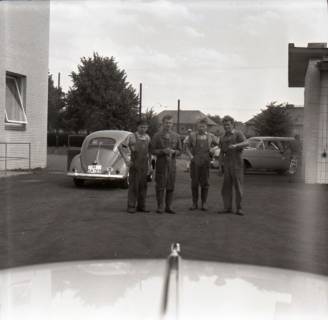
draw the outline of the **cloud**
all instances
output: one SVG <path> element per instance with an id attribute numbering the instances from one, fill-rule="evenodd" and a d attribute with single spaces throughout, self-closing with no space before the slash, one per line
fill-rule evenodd
<path id="1" fill-rule="evenodd" d="M 203 47 L 201 48 L 196 48 L 190 52 L 185 56 L 184 63 L 195 68 L 199 69 L 203 68 L 208 69 L 206 68 L 217 69 L 223 69 L 231 67 L 231 66 L 235 67 L 242 66 L 243 60 L 241 57 L 234 53 L 225 54 L 214 48 L 208 47 Z M 205 71 L 208 72 L 208 70 Z"/>
<path id="2" fill-rule="evenodd" d="M 205 35 L 203 33 L 191 26 L 185 26 L 184 29 L 186 34 L 192 38 L 203 38 Z"/>
<path id="3" fill-rule="evenodd" d="M 280 27 L 282 23 L 281 15 L 277 11 L 269 10 L 265 11 L 259 10 L 258 12 L 245 16 L 241 23 L 242 27 L 249 35 L 254 36 L 261 36 L 265 33 L 272 33 L 272 27 Z"/>
<path id="4" fill-rule="evenodd" d="M 149 70 L 153 71 L 155 67 L 155 69 L 172 69 L 177 67 L 177 63 L 176 59 L 172 56 L 165 53 L 149 49 L 143 48 L 139 46 L 136 47 L 128 48 L 126 52 L 122 54 L 121 58 L 129 68 L 137 70 Z M 139 65 L 142 68 L 138 68 Z"/>
<path id="5" fill-rule="evenodd" d="M 81 56 L 91 56 L 94 50 L 105 56 L 114 56 L 121 67 L 127 71 L 129 81 L 137 88 L 140 81 L 144 84 L 144 106 L 152 106 L 159 102 L 163 105 L 174 105 L 179 97 L 188 107 L 201 106 L 204 111 L 214 113 L 230 113 L 238 119 L 246 120 L 252 109 L 254 114 L 269 101 L 274 100 L 302 104 L 303 96 L 302 90 L 289 89 L 287 83 L 287 65 L 288 41 L 304 45 L 313 41 L 328 41 L 328 23 L 326 6 L 322 11 L 322 1 L 295 1 L 269 0 L 264 1 L 254 0 L 203 0 L 187 0 L 130 1 L 116 0 L 102 1 L 51 1 L 50 72 L 62 72 L 63 85 L 66 90 L 71 83 L 67 75 L 76 68 Z"/>
<path id="6" fill-rule="evenodd" d="M 134 11 L 141 13 L 146 16 L 150 16 L 156 19 L 165 20 L 165 21 L 170 20 L 176 20 L 180 21 L 183 20 L 193 20 L 196 15 L 189 10 L 188 6 L 187 6 L 179 1 L 174 2 L 165 0 L 158 0 L 156 1 L 135 1 L 129 4 L 129 8 Z"/>

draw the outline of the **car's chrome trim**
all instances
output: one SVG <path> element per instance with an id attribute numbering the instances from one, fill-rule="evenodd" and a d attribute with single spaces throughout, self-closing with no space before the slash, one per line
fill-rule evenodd
<path id="1" fill-rule="evenodd" d="M 84 173 L 72 172 L 68 172 L 67 175 L 68 176 L 75 178 L 86 179 L 98 179 L 113 180 L 124 179 L 128 176 L 116 174 L 92 174 Z"/>
<path id="2" fill-rule="evenodd" d="M 180 258 L 181 260 L 180 253 L 180 243 L 173 243 L 171 246 L 171 252 L 167 259 L 167 263 L 166 272 L 164 280 L 164 285 L 163 292 L 161 309 L 162 313 L 162 317 L 165 318 L 168 314 L 171 319 L 178 319 L 179 295 L 180 281 L 179 272 Z"/>

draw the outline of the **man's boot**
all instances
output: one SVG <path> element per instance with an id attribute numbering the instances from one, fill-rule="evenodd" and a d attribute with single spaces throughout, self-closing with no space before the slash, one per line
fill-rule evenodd
<path id="1" fill-rule="evenodd" d="M 192 201 L 193 203 L 191 208 L 190 206 L 190 210 L 193 211 L 197 209 L 198 209 L 198 187 L 192 187 Z"/>
<path id="2" fill-rule="evenodd" d="M 201 196 L 202 206 L 201 210 L 203 211 L 207 211 L 208 210 L 207 203 L 208 192 L 208 188 L 201 188 Z"/>
<path id="3" fill-rule="evenodd" d="M 164 190 L 156 190 L 157 207 L 157 208 L 156 212 L 160 214 L 163 213 L 164 210 L 163 209 L 164 193 Z"/>
<path id="4" fill-rule="evenodd" d="M 167 213 L 174 214 L 177 213 L 173 210 L 172 210 L 173 194 L 173 190 L 168 190 L 170 191 L 166 191 L 166 205 L 165 212 Z"/>

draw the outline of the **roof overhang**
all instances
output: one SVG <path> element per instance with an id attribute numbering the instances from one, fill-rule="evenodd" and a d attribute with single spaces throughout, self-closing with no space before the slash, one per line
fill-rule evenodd
<path id="1" fill-rule="evenodd" d="M 290 43 L 288 53 L 288 83 L 289 87 L 304 87 L 306 71 L 307 71 L 308 64 L 310 60 L 319 60 L 328 57 L 328 47 L 295 47 L 293 43 Z"/>

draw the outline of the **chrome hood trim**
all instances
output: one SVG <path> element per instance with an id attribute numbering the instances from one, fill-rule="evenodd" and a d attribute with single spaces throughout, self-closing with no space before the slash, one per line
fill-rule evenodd
<path id="1" fill-rule="evenodd" d="M 48 264 L 9 269 L 0 271 L 0 318 L 8 320 L 17 319 L 31 319 L 35 320 L 54 319 L 66 320 L 77 319 L 81 320 L 90 319 L 185 319 L 205 319 L 300 320 L 326 320 L 328 316 L 328 277 L 287 270 L 227 263 L 205 262 L 184 260 L 179 257 L 173 257 L 170 253 L 171 264 L 163 260 L 139 260 L 85 261 Z M 167 287 L 164 275 L 174 275 Z M 178 296 L 174 297 L 174 284 L 179 284 Z M 165 313 L 163 306 L 166 289 L 168 287 Z M 174 273 L 179 270 L 178 282 Z"/>
<path id="2" fill-rule="evenodd" d="M 167 259 L 166 266 L 166 272 L 164 276 L 164 280 L 163 293 L 162 299 L 161 312 L 163 319 L 167 318 L 172 319 L 178 319 L 179 311 L 180 282 L 180 259 L 181 261 L 180 254 L 181 249 L 179 243 L 175 243 L 171 245 L 171 252 Z"/>

